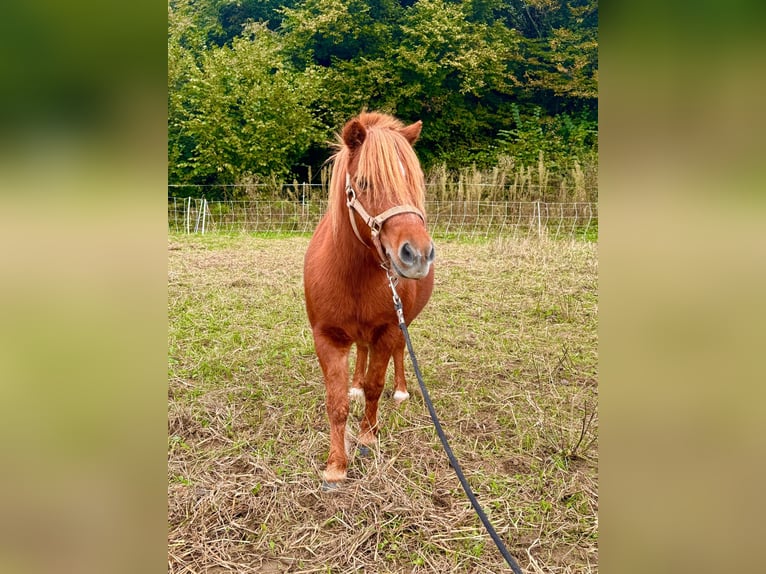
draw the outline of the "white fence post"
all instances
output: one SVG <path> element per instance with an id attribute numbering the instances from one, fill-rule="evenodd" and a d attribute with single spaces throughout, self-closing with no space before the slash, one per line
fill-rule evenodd
<path id="1" fill-rule="evenodd" d="M 186 208 L 185 227 L 186 234 L 190 234 L 190 220 L 191 214 L 190 216 L 191 208 L 191 197 L 188 197 L 186 202 L 187 206 Z"/>
<path id="2" fill-rule="evenodd" d="M 539 199 L 536 203 L 537 218 L 538 234 L 539 237 L 542 237 L 541 216 L 541 213 L 540 202 Z"/>

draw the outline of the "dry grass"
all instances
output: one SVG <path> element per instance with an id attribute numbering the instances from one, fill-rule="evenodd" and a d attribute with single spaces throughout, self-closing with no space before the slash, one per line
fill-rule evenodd
<path id="1" fill-rule="evenodd" d="M 441 448 L 406 359 L 411 400 L 395 409 L 388 384 L 381 405 L 381 441 L 371 457 L 351 461 L 348 481 L 338 492 L 322 493 L 319 481 L 329 443 L 323 386 L 303 305 L 301 272 L 307 237 L 174 236 L 169 241 L 168 559 L 170 572 L 501 572 L 507 567 L 471 508 Z M 495 239 L 479 242 L 438 241 L 437 281 L 432 301 L 410 331 L 433 400 L 453 448 L 490 519 L 525 572 L 597 572 L 597 276 L 596 245 L 589 243 Z M 354 404 L 351 429 L 356 430 L 361 407 Z"/>

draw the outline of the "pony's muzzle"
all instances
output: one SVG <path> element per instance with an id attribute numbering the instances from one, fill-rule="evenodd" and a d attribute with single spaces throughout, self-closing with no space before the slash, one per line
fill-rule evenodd
<path id="1" fill-rule="evenodd" d="M 430 267 L 435 258 L 435 248 L 433 242 L 429 242 L 425 248 L 419 248 L 406 240 L 399 247 L 396 258 L 392 258 L 392 262 L 397 273 L 405 278 L 418 279 L 425 277 L 429 273 Z"/>

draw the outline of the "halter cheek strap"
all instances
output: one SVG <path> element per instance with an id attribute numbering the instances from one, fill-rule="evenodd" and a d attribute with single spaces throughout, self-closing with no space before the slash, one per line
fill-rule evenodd
<path id="1" fill-rule="evenodd" d="M 371 235 L 371 239 L 383 266 L 387 265 L 387 258 L 382 247 L 379 236 L 385 221 L 397 215 L 411 213 L 418 215 L 425 224 L 425 218 L 420 210 L 413 206 L 407 205 L 395 206 L 374 217 L 367 212 L 357 198 L 355 191 L 351 184 L 350 176 L 347 172 L 346 177 L 346 191 L 347 200 L 346 204 L 348 208 L 349 216 L 353 231 L 359 241 L 368 248 L 370 247 L 364 240 L 359 232 L 354 214 L 354 210 L 360 216 L 370 229 Z"/>

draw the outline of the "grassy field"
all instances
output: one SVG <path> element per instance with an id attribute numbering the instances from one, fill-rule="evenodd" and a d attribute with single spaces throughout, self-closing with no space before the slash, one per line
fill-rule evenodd
<path id="1" fill-rule="evenodd" d="M 308 237 L 200 236 L 169 236 L 168 572 L 500 572 L 508 569 L 465 496 L 432 427 L 408 358 L 405 362 L 411 399 L 397 409 L 391 398 L 392 366 L 380 408 L 380 442 L 371 457 L 351 460 L 348 480 L 339 491 L 326 493 L 319 489 L 329 441 L 322 380 L 303 303 L 302 262 Z M 487 514 L 525 572 L 594 572 L 598 571 L 597 244 L 585 242 L 495 239 L 476 241 L 437 240 L 436 286 L 430 303 L 409 329 L 422 371 L 450 443 Z M 351 428 L 356 431 L 362 405 L 352 404 Z"/>

